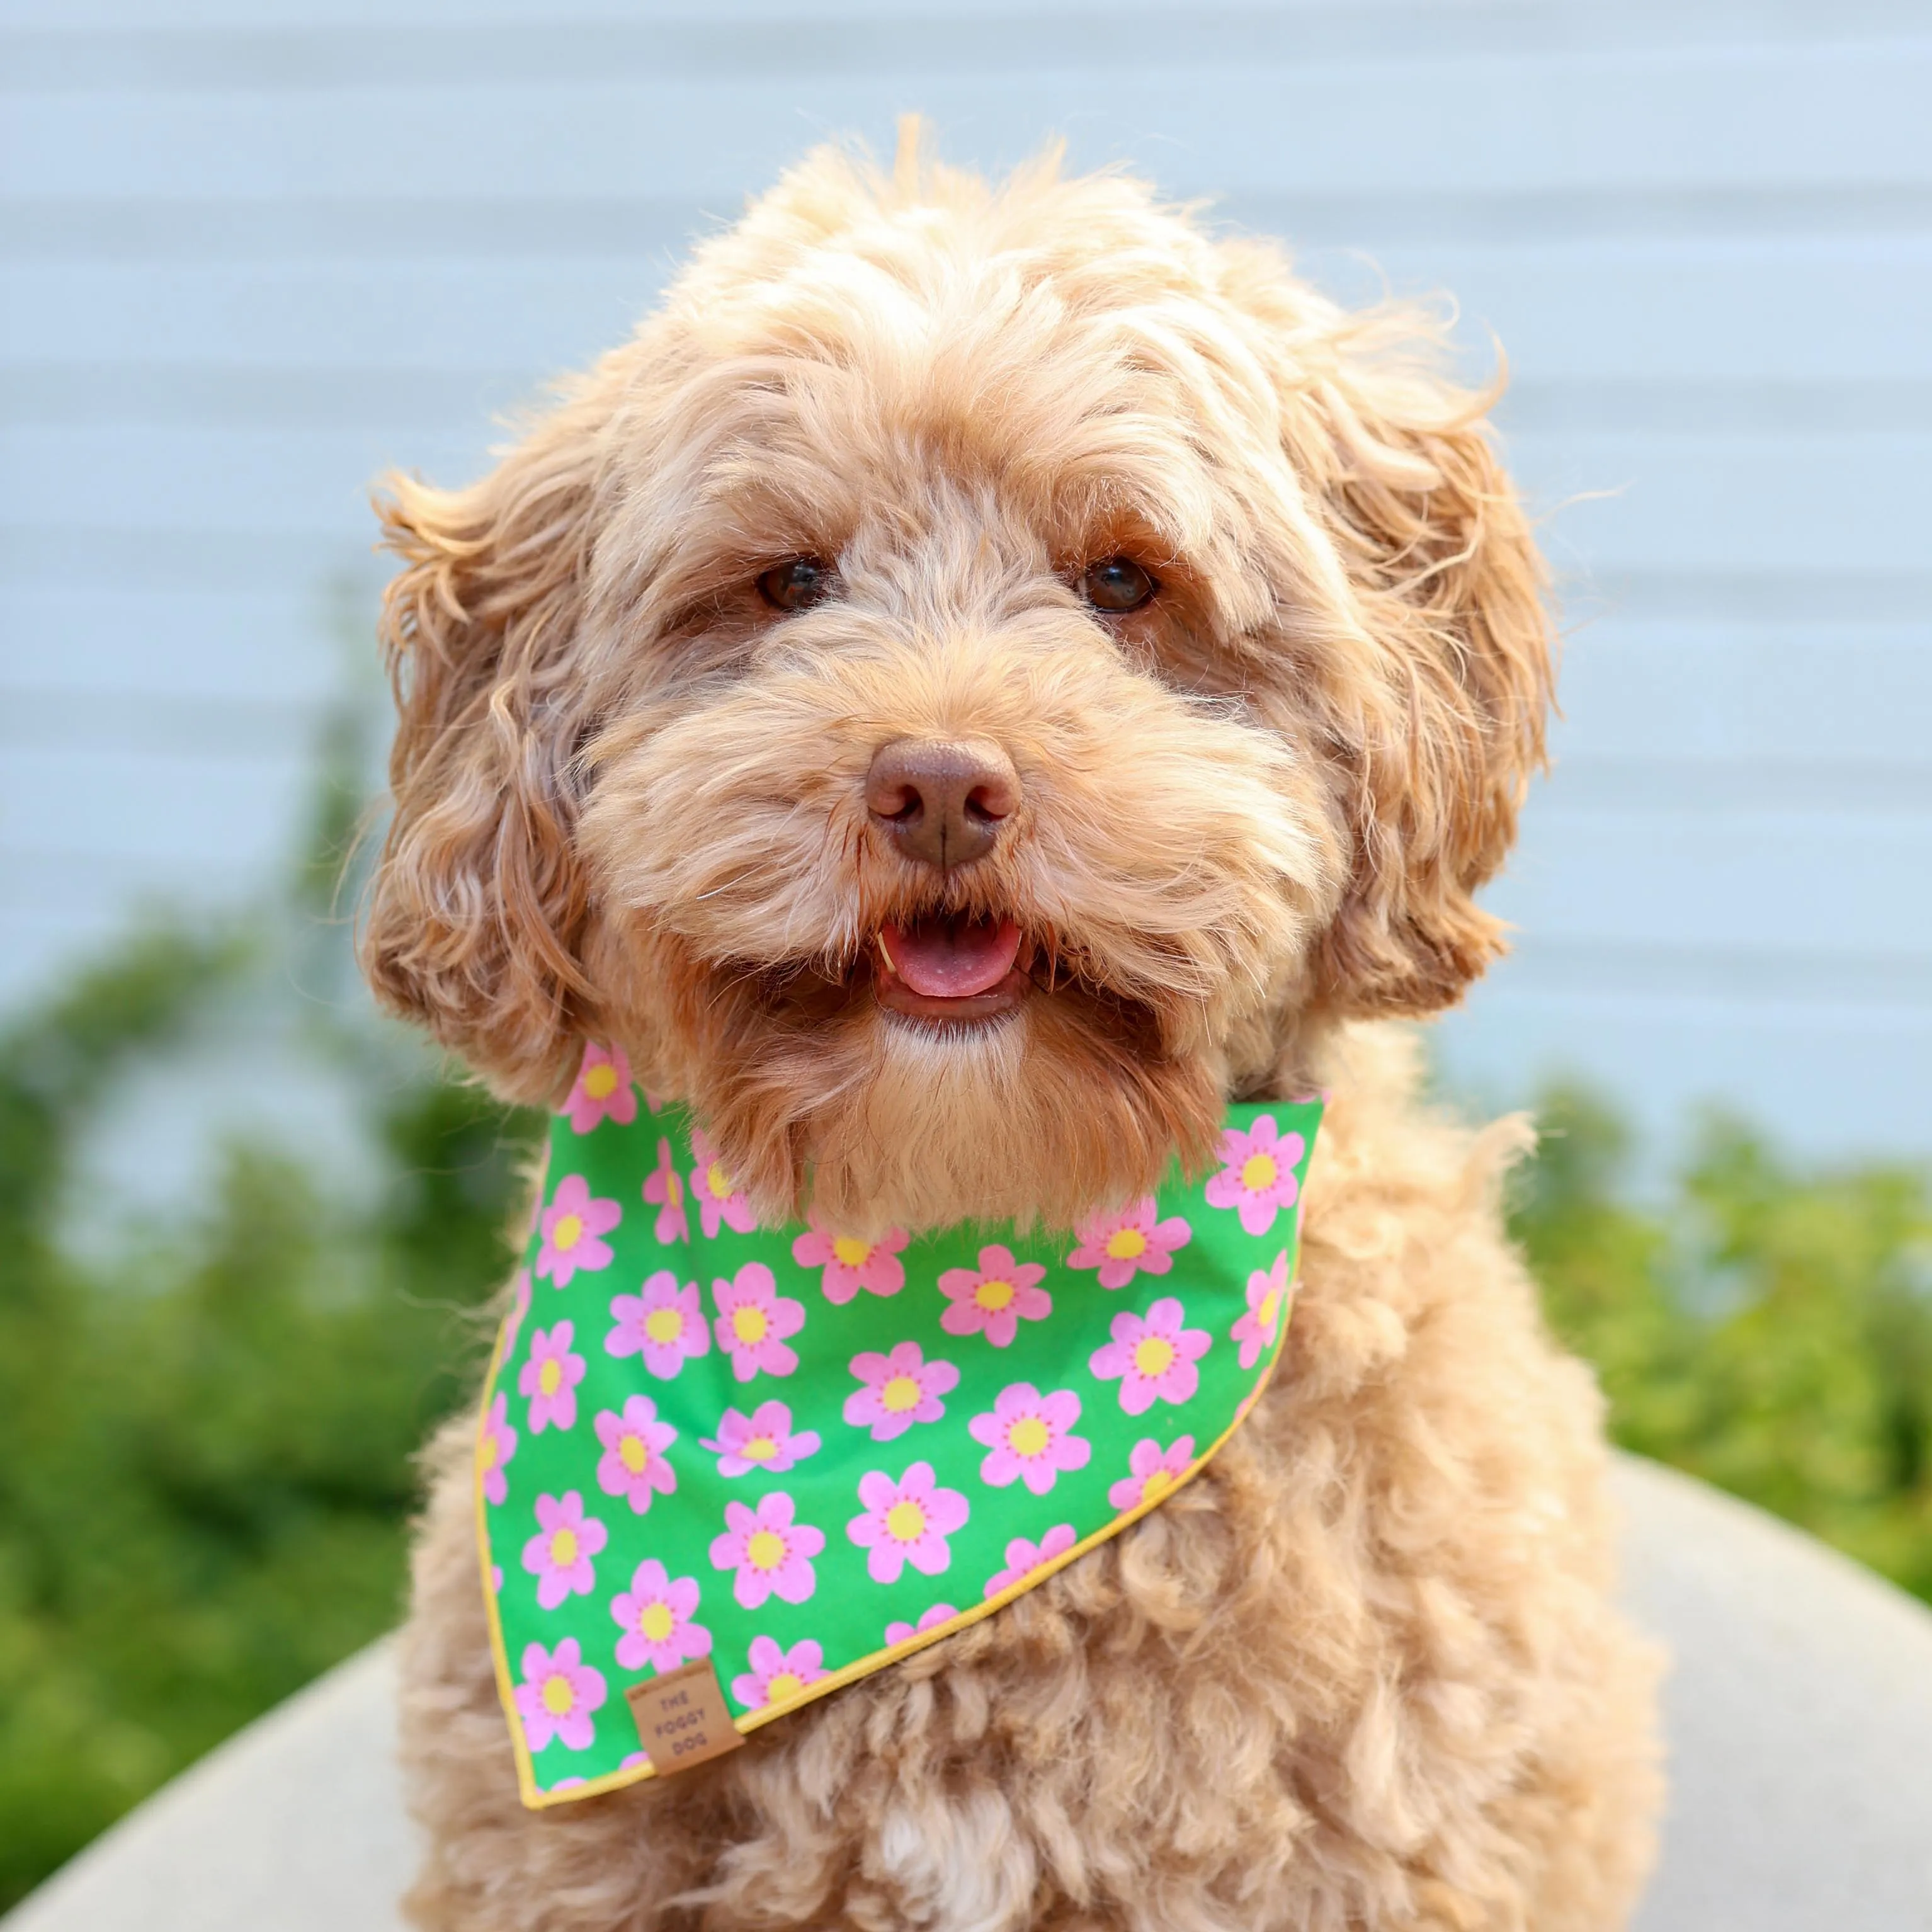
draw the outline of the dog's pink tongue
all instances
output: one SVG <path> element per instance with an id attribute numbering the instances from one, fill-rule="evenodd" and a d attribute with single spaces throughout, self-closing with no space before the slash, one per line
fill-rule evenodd
<path id="1" fill-rule="evenodd" d="M 1016 958 L 1021 934 L 1012 920 L 999 922 L 928 918 L 908 926 L 886 926 L 880 935 L 889 958 L 900 979 L 914 992 L 932 998 L 964 998 L 990 991 L 1004 978 Z"/>

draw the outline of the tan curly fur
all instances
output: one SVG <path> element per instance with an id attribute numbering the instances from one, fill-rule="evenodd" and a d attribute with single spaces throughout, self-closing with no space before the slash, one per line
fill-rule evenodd
<path id="1" fill-rule="evenodd" d="M 1550 670 L 1537 553 L 1481 420 L 1490 399 L 1448 379 L 1432 319 L 1402 307 L 1344 313 L 1262 244 L 1217 239 L 1118 175 L 1063 180 L 1051 156 L 998 188 L 924 163 L 908 140 L 890 178 L 834 151 L 815 154 L 697 256 L 636 337 L 574 380 L 480 483 L 452 493 L 395 480 L 382 514 L 404 563 L 384 615 L 401 718 L 392 768 L 396 809 L 368 906 L 363 957 L 376 988 L 514 1097 L 556 1099 L 586 1036 L 621 1044 L 646 1084 L 688 1100 L 760 1208 L 921 1228 L 971 1216 L 1065 1224 L 1206 1154 L 1226 1098 L 1334 1087 L 1309 1184 L 1302 1286 L 1282 1372 L 1200 1480 L 998 1616 L 760 1732 L 744 1750 L 686 1774 L 536 1814 L 520 1807 L 477 1587 L 467 1424 L 438 1438 L 406 1648 L 405 1753 L 430 1852 L 411 1909 L 424 1928 L 603 1932 L 635 1928 L 1456 1928 L 1602 1932 L 1622 1923 L 1646 1862 L 1657 1790 L 1650 1662 L 1611 1612 L 1598 1402 L 1586 1372 L 1554 1350 L 1499 1224 L 1498 1178 L 1528 1135 L 1510 1122 L 1473 1135 L 1419 1107 L 1410 1044 L 1364 1022 L 1449 1004 L 1498 947 L 1472 895 L 1502 860 L 1541 742 Z M 907 736 L 992 741 L 1012 758 L 1022 798 L 992 854 L 941 875 L 912 863 L 868 823 L 863 784 L 874 751 Z M 1033 987 L 998 1023 L 944 1031 L 881 1010 L 872 980 L 880 928 L 938 912 L 1012 918 L 1026 933 Z M 1159 580 L 1144 610 L 1105 618 L 1078 594 L 1087 566 L 1120 555 Z M 789 615 L 759 598 L 759 574 L 800 555 L 836 566 L 836 594 Z"/>

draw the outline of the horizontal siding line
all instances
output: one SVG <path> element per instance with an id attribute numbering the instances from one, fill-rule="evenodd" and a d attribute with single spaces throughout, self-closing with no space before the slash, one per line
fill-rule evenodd
<path id="1" fill-rule="evenodd" d="M 621 194 L 559 196 L 328 196 L 289 194 L 272 199 L 51 196 L 16 193 L 0 197 L 0 258 L 59 261 L 657 259 L 735 220 L 739 203 L 710 206 L 687 197 Z M 1566 244 L 1604 240 L 1916 238 L 1932 232 L 1932 184 L 1884 181 L 1825 185 L 1797 180 L 1743 188 L 1515 190 L 1505 192 L 1280 193 L 1258 183 L 1222 190 L 1207 208 L 1211 226 L 1286 238 L 1298 248 L 1389 248 L 1414 245 Z"/>
<path id="2" fill-rule="evenodd" d="M 1932 956 L 1904 954 L 1888 957 L 1871 952 L 1840 956 L 1811 954 L 1797 950 L 1676 946 L 1637 941 L 1581 942 L 1542 938 L 1519 932 L 1507 960 L 1492 970 L 1496 988 L 1522 992 L 1707 998 L 1741 1000 L 1809 1001 L 1932 1006 Z"/>
<path id="3" fill-rule="evenodd" d="M 0 683 L 0 758 L 10 751 L 75 754 L 76 769 L 95 758 L 132 754 L 173 761 L 260 763 L 316 757 L 331 707 L 326 697 L 307 699 L 238 697 L 230 693 L 192 694 L 172 689 L 105 691 L 83 686 L 68 691 Z"/>
<path id="4" fill-rule="evenodd" d="M 1683 813 L 1796 812 L 1814 814 L 1932 814 L 1932 740 L 1928 740 L 1922 760 L 1911 762 L 1736 758 L 1690 752 L 1670 757 L 1621 757 L 1579 753 L 1560 755 L 1530 808 L 1652 815 Z"/>
<path id="5" fill-rule="evenodd" d="M 1734 573 L 1720 572 L 1591 572 L 1559 569 L 1556 582 L 1564 626 L 1570 630 L 1622 616 L 1652 622 L 1667 620 L 1778 623 L 1909 623 L 1922 620 L 1932 605 L 1932 570 L 1810 572 L 1800 569 Z"/>

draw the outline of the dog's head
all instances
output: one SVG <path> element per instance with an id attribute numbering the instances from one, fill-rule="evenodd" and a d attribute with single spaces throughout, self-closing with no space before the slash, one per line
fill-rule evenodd
<path id="1" fill-rule="evenodd" d="M 1299 282 L 1270 248 L 1210 238 L 1117 176 L 1064 182 L 1046 164 L 995 189 L 902 155 L 891 180 L 830 152 L 813 157 L 697 256 L 636 337 L 577 380 L 480 483 L 450 493 L 399 481 L 383 515 L 404 559 L 384 618 L 402 718 L 392 764 L 395 814 L 372 891 L 363 956 L 376 989 L 517 1098 L 554 1100 L 588 1036 L 622 1045 L 645 1083 L 690 1101 L 754 1202 L 782 1213 L 806 1191 L 851 1222 L 1072 1215 L 1150 1185 L 1172 1153 L 1202 1156 L 1228 1095 L 1298 1079 L 1323 1029 L 1348 1016 L 1426 1012 L 1450 1002 L 1498 948 L 1497 927 L 1470 896 L 1502 860 L 1541 740 L 1550 672 L 1536 552 L 1479 419 L 1486 400 L 1446 380 L 1429 320 L 1396 308 L 1348 314 Z"/>

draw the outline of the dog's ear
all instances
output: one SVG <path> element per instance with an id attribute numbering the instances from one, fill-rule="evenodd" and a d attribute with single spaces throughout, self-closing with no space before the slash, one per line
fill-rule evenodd
<path id="1" fill-rule="evenodd" d="M 1352 640 L 1334 656 L 1318 704 L 1351 830 L 1351 873 L 1316 964 L 1316 998 L 1337 1015 L 1423 1014 L 1450 1005 L 1503 948 L 1502 924 L 1472 898 L 1505 857 L 1531 776 L 1541 766 L 1552 678 L 1544 567 L 1484 418 L 1500 388 L 1473 393 L 1446 378 L 1431 320 L 1396 308 L 1342 326 L 1328 372 L 1287 403 L 1291 456 L 1304 476 L 1316 478 L 1322 514 L 1343 568 Z"/>
<path id="2" fill-rule="evenodd" d="M 565 670 L 580 626 L 593 517 L 595 426 L 568 405 L 538 425 L 478 484 L 448 493 L 392 476 L 376 506 L 388 544 L 406 563 L 384 595 L 380 629 L 400 716 L 389 765 L 394 813 L 368 893 L 359 951 L 364 969 L 382 1004 L 422 1023 L 511 1098 L 544 1101 L 561 1082 L 588 990 L 577 955 L 586 902 L 570 838 L 575 814 L 568 767 L 578 729 Z"/>

